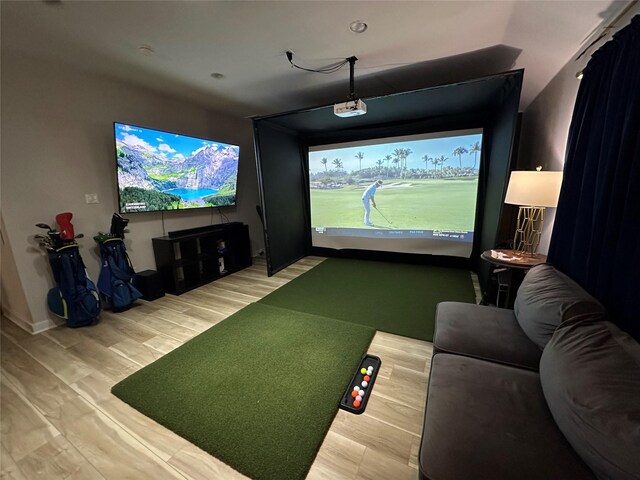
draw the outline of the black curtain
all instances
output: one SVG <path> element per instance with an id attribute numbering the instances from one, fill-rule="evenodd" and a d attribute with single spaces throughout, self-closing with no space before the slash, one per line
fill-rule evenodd
<path id="1" fill-rule="evenodd" d="M 611 314 L 613 321 L 636 338 L 640 340 L 640 14 L 632 19 L 631 23 L 595 52 L 584 71 L 584 76 L 580 85 L 569 133 L 563 183 L 548 254 L 548 261 L 571 277 L 602 302 Z"/>

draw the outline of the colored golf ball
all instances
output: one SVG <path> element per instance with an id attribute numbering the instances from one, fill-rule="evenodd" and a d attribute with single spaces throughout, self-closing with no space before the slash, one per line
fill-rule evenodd
<path id="1" fill-rule="evenodd" d="M 360 374 L 364 374 L 362 375 L 366 374 L 367 370 L 368 369 L 362 368 L 360 372 L 362 373 Z"/>
<path id="2" fill-rule="evenodd" d="M 366 375 L 364 377 L 364 381 L 365 381 L 369 382 L 370 380 L 370 376 Z"/>
<path id="3" fill-rule="evenodd" d="M 358 396 L 358 392 L 354 391 L 353 391 L 351 395 L 353 398 L 354 398 Z"/>
<path id="4" fill-rule="evenodd" d="M 355 399 L 355 401 L 361 402 L 362 401 L 362 397 L 360 396 L 356 396 Z"/>
<path id="5" fill-rule="evenodd" d="M 353 405 L 355 408 L 359 408 L 361 404 L 360 401 L 356 401 L 358 400 L 354 401 Z"/>
<path id="6" fill-rule="evenodd" d="M 365 388 L 368 386 L 368 382 L 367 381 L 363 381 L 361 384 L 362 387 Z"/>

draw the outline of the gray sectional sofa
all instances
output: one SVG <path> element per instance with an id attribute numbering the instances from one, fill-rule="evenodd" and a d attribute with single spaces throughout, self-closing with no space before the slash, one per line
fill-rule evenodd
<path id="1" fill-rule="evenodd" d="M 434 345 L 419 462 L 421 479 L 433 480 L 525 480 L 640 479 L 640 345 L 610 322 L 603 306 L 569 278 L 547 264 L 530 269 L 519 289 L 513 310 L 447 301 L 438 305 Z"/>

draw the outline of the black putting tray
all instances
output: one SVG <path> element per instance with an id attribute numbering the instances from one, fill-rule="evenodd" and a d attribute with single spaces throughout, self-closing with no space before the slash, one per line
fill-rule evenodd
<path id="1" fill-rule="evenodd" d="M 380 358 L 373 355 L 365 354 L 362 359 L 354 375 L 349 384 L 347 389 L 340 402 L 340 408 L 355 414 L 362 414 L 365 410 L 366 406 L 371 395 L 371 392 L 379 371 L 382 362 Z M 361 369 L 366 368 L 371 365 L 374 369 L 368 385 L 365 389 L 366 393 L 359 407 L 357 408 L 353 406 L 354 400 L 352 393 L 354 386 L 361 386 L 361 383 L 365 375 L 361 373 Z"/>

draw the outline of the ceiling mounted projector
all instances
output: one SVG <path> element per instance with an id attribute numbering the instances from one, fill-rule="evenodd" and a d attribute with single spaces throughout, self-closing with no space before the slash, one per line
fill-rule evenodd
<path id="1" fill-rule="evenodd" d="M 334 115 L 341 117 L 351 117 L 356 116 L 363 115 L 367 113 L 367 106 L 362 100 L 358 99 L 336 104 L 334 106 Z"/>

